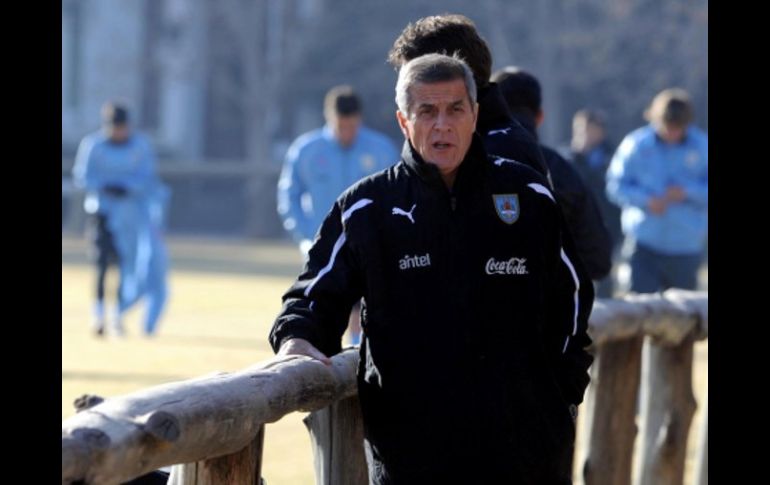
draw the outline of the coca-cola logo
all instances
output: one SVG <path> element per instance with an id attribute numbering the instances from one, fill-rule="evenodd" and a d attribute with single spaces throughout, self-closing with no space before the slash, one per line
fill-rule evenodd
<path id="1" fill-rule="evenodd" d="M 506 275 L 515 275 L 528 274 L 526 266 L 526 258 L 519 258 L 513 257 L 506 261 L 497 261 L 493 258 L 489 259 L 486 264 L 486 273 L 489 275 L 497 274 Z"/>

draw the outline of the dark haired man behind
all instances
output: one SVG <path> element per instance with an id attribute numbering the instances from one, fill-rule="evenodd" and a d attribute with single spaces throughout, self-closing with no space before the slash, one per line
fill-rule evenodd
<path id="1" fill-rule="evenodd" d="M 596 201 L 573 166 L 553 149 L 540 143 L 540 147 L 553 180 L 555 196 L 563 212 L 568 227 L 574 240 L 576 249 L 591 279 L 599 280 L 609 273 L 612 263 L 611 256 L 612 248 L 609 233 L 603 222 Z M 509 66 L 494 73 L 491 79 L 497 83 L 512 115 L 537 139 L 537 129 L 544 119 L 545 114 L 542 109 L 542 97 L 540 83 L 534 75 L 514 66 Z"/>

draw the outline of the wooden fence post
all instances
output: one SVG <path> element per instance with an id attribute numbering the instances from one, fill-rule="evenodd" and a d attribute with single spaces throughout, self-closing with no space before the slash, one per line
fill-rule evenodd
<path id="1" fill-rule="evenodd" d="M 708 485 L 708 393 L 706 393 L 703 420 L 699 438 L 699 444 L 697 456 L 697 475 L 694 483 L 697 485 Z"/>
<path id="2" fill-rule="evenodd" d="M 655 343 L 653 339 L 648 337 L 646 347 L 641 397 L 643 426 L 638 472 L 637 485 L 681 485 L 683 481 L 688 435 L 696 404 L 692 389 L 692 369 L 694 337 L 688 336 L 680 344 L 668 345 Z"/>
<path id="3" fill-rule="evenodd" d="M 167 485 L 230 485 L 234 484 L 253 485 L 261 485 L 261 469 L 264 438 L 264 425 L 262 425 L 253 441 L 246 447 L 240 451 L 229 455 L 213 458 L 193 463 L 173 466 Z"/>
<path id="4" fill-rule="evenodd" d="M 313 450 L 316 485 L 368 485 L 368 476 L 363 444 L 364 438 L 363 423 L 358 396 L 353 396 L 334 403 L 327 407 L 309 414 L 304 420 L 310 434 Z"/>
<path id="5" fill-rule="evenodd" d="M 642 341 L 641 336 L 627 339 L 607 342 L 599 347 L 598 358 L 594 365 L 596 367 L 594 387 L 593 404 L 589 410 L 590 436 L 587 457 L 583 467 L 583 477 L 585 485 L 629 485 L 631 481 L 631 470 L 633 455 L 633 447 L 637 429 L 635 422 L 636 406 L 639 385 Z"/>

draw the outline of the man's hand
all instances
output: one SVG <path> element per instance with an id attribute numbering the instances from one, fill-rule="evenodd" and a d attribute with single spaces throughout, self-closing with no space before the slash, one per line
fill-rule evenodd
<path id="1" fill-rule="evenodd" d="M 648 201 L 648 209 L 652 214 L 659 215 L 665 212 L 667 204 L 665 198 L 661 197 L 651 197 Z"/>
<path id="2" fill-rule="evenodd" d="M 276 355 L 301 355 L 310 357 L 323 363 L 329 367 L 332 363 L 330 358 L 325 355 L 316 348 L 307 340 L 299 338 L 292 338 L 292 339 L 284 341 Z"/>
<path id="3" fill-rule="evenodd" d="M 686 193 L 683 187 L 674 185 L 667 187 L 666 191 L 665 198 L 668 202 L 679 202 L 683 201 L 686 197 Z"/>

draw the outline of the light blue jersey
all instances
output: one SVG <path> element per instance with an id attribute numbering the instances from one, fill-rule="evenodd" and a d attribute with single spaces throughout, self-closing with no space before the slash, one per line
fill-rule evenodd
<path id="1" fill-rule="evenodd" d="M 324 218 L 340 194 L 359 179 L 386 168 L 398 161 L 399 156 L 394 144 L 385 136 L 361 125 L 353 144 L 345 149 L 334 139 L 331 128 L 328 126 L 312 131 L 297 138 L 288 149 L 278 186 L 278 212 L 282 219 L 284 227 L 292 236 L 297 243 L 313 239 Z"/>
<path id="2" fill-rule="evenodd" d="M 118 185 L 128 190 L 131 196 L 143 196 L 154 187 L 156 181 L 155 168 L 156 161 L 153 149 L 147 137 L 138 133 L 133 134 L 125 143 L 111 143 L 102 130 L 86 136 L 79 145 L 73 170 L 74 182 L 86 191 L 84 206 L 87 213 L 109 214 L 116 198 L 102 190 L 109 185 Z"/>
<path id="3" fill-rule="evenodd" d="M 104 214 L 118 254 L 120 263 L 120 295 L 119 310 L 121 314 L 143 298 L 147 304 L 143 328 L 147 334 L 153 334 L 167 298 L 167 284 L 168 258 L 162 235 L 164 217 L 170 193 L 169 189 L 157 178 L 155 170 L 155 155 L 150 142 L 143 134 L 135 133 L 124 143 L 113 143 L 100 131 L 85 137 L 78 148 L 73 174 L 75 185 L 86 190 L 85 209 L 89 214 Z M 110 186 L 120 186 L 128 192 L 120 198 L 103 190 Z"/>
<path id="4" fill-rule="evenodd" d="M 607 173 L 607 196 L 622 207 L 622 222 L 623 232 L 645 246 L 662 254 L 675 255 L 699 254 L 703 249 L 707 237 L 708 223 L 708 137 L 704 132 L 693 126 L 688 127 L 684 140 L 677 144 L 667 144 L 658 137 L 653 126 L 649 125 L 635 130 L 625 137 L 615 153 Z M 687 197 L 679 203 L 670 203 L 662 214 L 651 214 L 647 205 L 650 198 L 663 196 L 667 187 L 673 185 L 682 186 Z"/>

